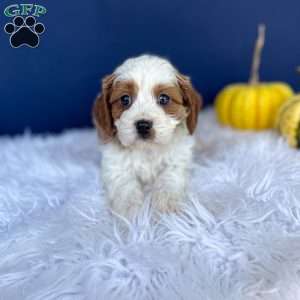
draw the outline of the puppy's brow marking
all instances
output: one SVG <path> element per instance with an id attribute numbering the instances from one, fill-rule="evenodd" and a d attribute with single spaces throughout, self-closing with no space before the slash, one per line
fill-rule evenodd
<path id="1" fill-rule="evenodd" d="M 175 86 L 163 84 L 157 84 L 153 89 L 153 94 L 157 97 L 162 93 L 164 93 L 171 97 L 172 101 L 178 104 L 183 104 L 183 99 L 179 88 Z"/>
<path id="2" fill-rule="evenodd" d="M 167 105 L 163 106 L 164 111 L 171 116 L 177 118 L 175 119 L 181 120 L 185 118 L 187 114 L 187 109 L 184 105 L 183 96 L 179 87 L 170 85 L 162 84 L 157 84 L 153 89 L 153 93 L 156 98 L 158 98 L 160 94 L 164 93 L 168 95 L 169 96 L 171 100 Z"/>
<path id="3" fill-rule="evenodd" d="M 118 81 L 113 85 L 110 99 L 110 103 L 114 103 L 115 101 L 119 100 L 122 95 L 127 94 L 133 97 L 135 97 L 136 96 L 138 92 L 138 88 L 134 81 L 132 80 L 125 80 L 123 81 Z"/>

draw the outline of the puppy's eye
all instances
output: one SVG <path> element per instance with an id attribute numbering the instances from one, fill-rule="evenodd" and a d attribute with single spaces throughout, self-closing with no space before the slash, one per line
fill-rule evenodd
<path id="1" fill-rule="evenodd" d="M 125 107 L 131 106 L 130 105 L 132 101 L 131 97 L 128 95 L 124 95 L 122 96 L 121 96 L 120 100 L 122 105 Z"/>
<path id="2" fill-rule="evenodd" d="M 163 106 L 168 104 L 170 100 L 170 97 L 166 94 L 160 94 L 159 97 L 158 101 L 160 105 L 161 105 Z"/>

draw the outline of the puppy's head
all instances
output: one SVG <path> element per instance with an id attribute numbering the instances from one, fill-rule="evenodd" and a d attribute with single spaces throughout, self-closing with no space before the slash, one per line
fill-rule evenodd
<path id="1" fill-rule="evenodd" d="M 191 135 L 196 127 L 198 115 L 201 104 L 201 98 L 192 85 L 188 77 L 181 74 L 166 60 L 155 56 L 144 55 L 139 57 L 126 60 L 122 65 L 117 68 L 113 74 L 105 77 L 102 82 L 102 92 L 96 99 L 93 110 L 93 116 L 94 122 L 103 141 L 107 142 L 116 136 L 124 147 L 138 144 L 152 143 L 159 144 L 165 144 L 169 143 L 178 125 L 185 126 Z"/>

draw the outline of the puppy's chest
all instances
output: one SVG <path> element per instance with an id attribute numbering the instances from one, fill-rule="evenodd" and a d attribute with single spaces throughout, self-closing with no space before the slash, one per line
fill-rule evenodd
<path id="1" fill-rule="evenodd" d="M 167 168 L 170 163 L 171 158 L 169 153 L 163 153 L 146 151 L 139 153 L 134 155 L 134 156 L 131 160 L 131 166 L 136 176 L 143 184 L 147 184 L 152 182 Z"/>
<path id="2" fill-rule="evenodd" d="M 103 176 L 106 181 L 117 181 L 121 178 L 128 178 L 128 180 L 138 179 L 144 186 L 153 183 L 158 178 L 171 168 L 174 169 L 183 169 L 190 164 L 192 156 L 192 148 L 195 140 L 190 136 L 186 136 L 179 141 L 177 140 L 171 144 L 158 147 L 149 147 L 149 149 L 142 148 L 132 149 L 125 149 L 116 143 L 113 143 L 103 146 L 102 153 L 102 172 Z"/>

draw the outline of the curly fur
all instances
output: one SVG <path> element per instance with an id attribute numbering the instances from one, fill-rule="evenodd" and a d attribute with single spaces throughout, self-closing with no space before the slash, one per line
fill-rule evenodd
<path id="1" fill-rule="evenodd" d="M 200 98 L 187 78 L 182 75 L 165 59 L 151 55 L 142 55 L 138 57 L 128 59 L 109 76 L 105 77 L 101 94 L 96 100 L 94 107 L 94 120 L 101 136 L 103 132 L 112 132 L 111 140 L 102 147 L 102 179 L 104 184 L 109 205 L 115 213 L 131 218 L 137 214 L 144 203 L 145 190 L 151 189 L 151 202 L 157 211 L 164 212 L 170 212 L 179 211 L 181 202 L 185 199 L 186 184 L 188 180 L 188 171 L 192 158 L 192 153 L 194 142 L 189 117 L 193 120 L 195 127 L 200 105 Z M 174 98 L 169 94 L 170 101 L 166 106 L 176 107 L 170 112 L 158 103 L 156 88 L 163 85 L 176 91 L 181 104 L 176 104 Z M 142 120 L 150 121 L 152 125 L 150 138 L 141 138 L 136 129 L 136 122 Z M 125 94 L 132 98 L 132 102 L 127 108 L 122 107 L 120 99 Z M 169 93 L 166 89 L 162 93 Z"/>

